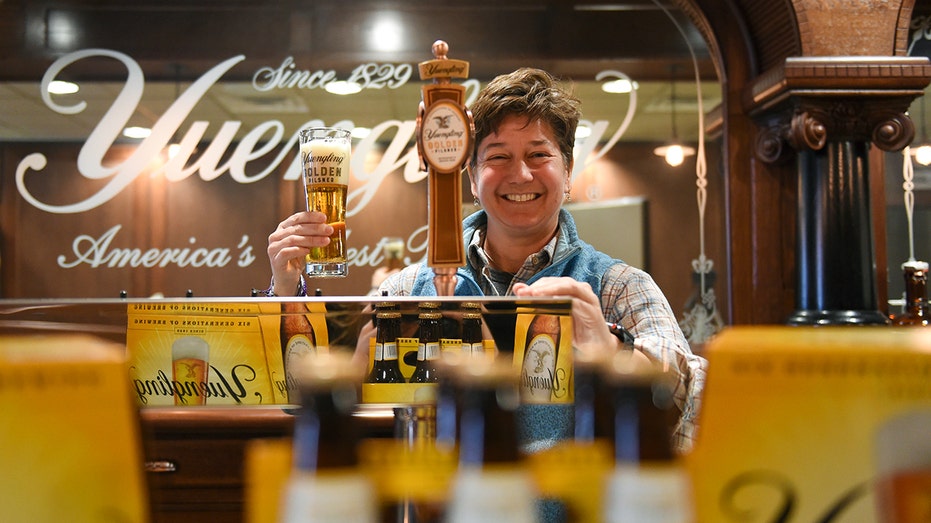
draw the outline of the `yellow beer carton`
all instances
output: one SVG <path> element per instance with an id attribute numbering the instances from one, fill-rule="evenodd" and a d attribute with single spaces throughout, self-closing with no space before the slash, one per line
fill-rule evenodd
<path id="1" fill-rule="evenodd" d="M 281 394 L 274 385 L 271 376 L 261 322 L 259 304 L 229 303 L 168 302 L 128 304 L 127 344 L 131 380 L 139 406 L 163 406 L 265 404 L 283 403 Z M 277 343 L 271 350 L 278 350 Z"/>
<path id="2" fill-rule="evenodd" d="M 889 490 L 899 477 L 907 485 L 929 485 L 931 474 L 931 329 L 854 326 L 836 327 L 736 327 L 725 330 L 708 346 L 709 371 L 703 396 L 696 447 L 686 459 L 693 481 L 698 522 L 754 521 L 813 522 L 931 521 L 927 488 L 902 501 L 909 489 Z M 911 517 L 893 519 L 891 503 L 910 505 Z"/>
<path id="3" fill-rule="evenodd" d="M 572 383 L 573 362 L 572 353 L 572 317 L 567 315 L 520 313 L 517 317 L 514 348 L 514 363 L 520 370 L 520 401 L 525 404 L 566 403 L 574 403 L 574 387 Z"/>
<path id="4" fill-rule="evenodd" d="M 122 346 L 85 335 L 0 336 L 0 468 L 0 522 L 54 522 L 97 523 L 101 521 L 146 522 L 149 518 L 139 423 L 126 374 L 127 364 Z"/>

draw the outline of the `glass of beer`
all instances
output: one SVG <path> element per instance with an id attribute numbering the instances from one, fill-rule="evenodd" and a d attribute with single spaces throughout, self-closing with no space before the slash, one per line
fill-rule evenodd
<path id="1" fill-rule="evenodd" d="M 209 346 L 205 340 L 197 336 L 185 336 L 175 340 L 172 345 L 172 367 L 173 379 L 177 388 L 174 400 L 175 405 L 203 405 L 207 402 L 205 392 L 207 387 L 209 360 Z"/>
<path id="2" fill-rule="evenodd" d="M 324 247 L 312 248 L 306 259 L 306 275 L 310 277 L 340 277 L 348 275 L 348 265 L 345 251 L 346 243 L 346 227 L 345 220 L 350 164 L 351 148 L 350 130 L 331 127 L 315 127 L 301 130 L 299 135 L 301 167 L 305 186 L 307 210 L 323 212 L 327 215 L 327 222 L 334 230 L 328 245 Z"/>

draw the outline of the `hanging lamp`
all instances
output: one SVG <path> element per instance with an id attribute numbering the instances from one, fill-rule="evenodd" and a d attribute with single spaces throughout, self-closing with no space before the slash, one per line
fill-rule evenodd
<path id="1" fill-rule="evenodd" d="M 676 167 L 681 165 L 687 156 L 691 156 L 695 154 L 695 149 L 681 143 L 678 138 L 676 120 L 676 102 L 675 71 L 674 66 L 670 76 L 670 94 L 671 116 L 671 140 L 666 144 L 654 149 L 654 154 L 658 156 L 663 157 L 669 166 Z"/>

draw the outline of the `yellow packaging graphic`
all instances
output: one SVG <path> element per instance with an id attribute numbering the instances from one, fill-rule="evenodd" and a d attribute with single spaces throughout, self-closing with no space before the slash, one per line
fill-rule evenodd
<path id="1" fill-rule="evenodd" d="M 931 329 L 875 327 L 736 327 L 724 331 L 708 347 L 709 366 L 695 450 L 686 458 L 692 476 L 698 522 L 764 521 L 817 522 L 928 521 L 928 493 L 904 503 L 925 511 L 904 519 L 882 518 L 892 512 L 880 500 L 910 495 L 907 489 L 891 495 L 883 489 L 895 484 L 895 475 L 928 475 L 931 463 Z"/>
<path id="2" fill-rule="evenodd" d="M 187 303 L 167 302 L 128 305 L 127 347 L 131 381 L 138 403 L 143 406 L 163 406 L 263 404 L 282 403 L 280 393 L 272 381 L 266 351 L 267 344 L 259 320 L 259 304 Z M 278 350 L 277 345 L 272 345 L 272 350 Z"/>
<path id="3" fill-rule="evenodd" d="M 284 301 L 279 304 L 274 304 L 275 309 L 273 327 L 278 335 L 273 343 L 266 343 L 267 347 L 277 347 L 277 351 L 270 348 L 268 356 L 269 371 L 277 392 L 281 394 L 283 403 L 297 403 L 299 397 L 297 380 L 293 371 L 303 358 L 329 352 L 329 336 L 326 320 L 326 307 L 324 302 L 300 300 L 296 301 Z"/>
<path id="4" fill-rule="evenodd" d="M 558 403 L 574 403 L 572 343 L 572 320 L 570 315 L 532 314 L 523 313 L 518 315 L 515 331 L 514 363 L 520 370 L 520 392 L 521 402 L 527 404 Z"/>
<path id="5" fill-rule="evenodd" d="M 126 359 L 121 346 L 82 335 L 47 336 L 0 337 L 0 411 L 3 417 L 0 423 L 0 463 L 4 472 L 0 475 L 0 522 L 54 522 L 97 523 L 101 521 L 146 522 L 149 516 L 139 428 L 131 393 L 126 378 Z"/>

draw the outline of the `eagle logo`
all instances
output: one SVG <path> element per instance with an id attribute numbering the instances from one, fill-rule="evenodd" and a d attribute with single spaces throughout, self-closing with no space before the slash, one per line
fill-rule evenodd
<path id="1" fill-rule="evenodd" d="M 433 116 L 433 120 L 437 121 L 437 125 L 442 129 L 446 129 L 449 128 L 450 120 L 452 116 L 450 113 L 446 115 L 438 116 Z"/>

